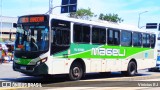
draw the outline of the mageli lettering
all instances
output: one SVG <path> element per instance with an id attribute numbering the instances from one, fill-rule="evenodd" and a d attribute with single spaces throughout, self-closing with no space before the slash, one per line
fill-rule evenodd
<path id="1" fill-rule="evenodd" d="M 126 50 L 125 49 L 120 51 L 120 49 L 104 48 L 92 48 L 92 53 L 91 51 L 92 55 L 108 56 L 125 56 Z"/>

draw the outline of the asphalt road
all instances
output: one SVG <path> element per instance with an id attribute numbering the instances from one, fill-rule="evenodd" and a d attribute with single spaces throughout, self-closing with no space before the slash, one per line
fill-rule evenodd
<path id="1" fill-rule="evenodd" d="M 132 82 L 126 82 L 129 81 L 138 81 L 145 80 L 143 81 L 151 80 L 155 81 L 156 80 L 160 81 L 159 79 L 160 75 L 160 72 L 148 72 L 148 70 L 139 70 L 137 75 L 133 77 L 126 77 L 120 74 L 122 73 L 118 72 L 114 72 L 109 76 L 103 76 L 98 73 L 94 73 L 88 74 L 86 76 L 83 80 L 75 81 L 68 81 L 68 79 L 64 76 L 66 75 L 61 75 L 53 76 L 48 78 L 38 77 L 27 76 L 21 73 L 13 71 L 12 68 L 12 63 L 3 64 L 0 64 L 0 81 L 21 82 L 19 83 L 41 83 L 43 87 L 46 87 L 46 90 L 47 89 L 63 89 L 67 88 L 71 90 L 76 88 L 78 89 L 77 87 L 81 87 L 79 89 L 84 89 L 88 90 L 92 89 L 94 90 L 96 87 L 99 88 L 101 87 L 102 90 L 106 88 L 103 86 L 106 86 L 105 83 L 111 83 L 106 85 L 111 85 L 107 88 L 113 90 L 115 90 L 113 89 L 120 90 L 116 88 L 118 87 L 113 87 L 118 85 L 120 86 L 124 84 L 125 85 Z M 118 81 L 127 81 L 125 82 L 116 82 Z M 89 87 L 93 87 L 94 88 L 89 88 Z M 47 87 L 51 87 L 49 88 L 47 88 Z M 153 88 L 156 89 L 156 88 L 157 87 Z M 146 87 L 145 89 L 147 89 Z M 110 82 L 107 82 L 108 81 Z M 114 82 L 111 82 L 112 81 Z M 61 88 L 58 88 L 59 87 Z"/>

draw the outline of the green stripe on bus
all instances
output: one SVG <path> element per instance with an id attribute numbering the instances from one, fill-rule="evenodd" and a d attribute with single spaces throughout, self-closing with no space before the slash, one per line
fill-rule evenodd
<path id="1" fill-rule="evenodd" d="M 112 59 L 116 58 L 123 59 L 138 53 L 146 51 L 147 52 L 149 50 L 153 50 L 150 48 L 146 48 L 136 47 L 132 47 L 116 46 L 102 45 L 98 45 L 82 44 L 71 44 L 69 51 L 70 49 L 70 55 L 66 58 L 112 58 Z M 119 55 L 115 56 L 111 55 L 92 55 L 93 53 L 93 49 L 97 49 L 98 47 L 98 49 L 100 48 L 108 50 L 106 49 L 112 49 L 119 50 L 119 54 L 126 54 L 121 56 Z M 59 53 L 52 56 L 59 57 L 63 58 L 64 56 L 64 54 L 68 54 L 67 50 L 65 51 L 64 51 L 60 53 Z"/>
<path id="2" fill-rule="evenodd" d="M 27 65 L 31 62 L 32 59 L 28 59 L 18 58 L 18 63 L 17 61 L 18 64 Z"/>
<path id="3" fill-rule="evenodd" d="M 127 48 L 122 47 L 118 49 L 120 49 L 120 54 L 124 54 L 122 53 L 124 52 L 121 53 L 121 50 L 122 52 L 125 48 L 126 52 L 125 50 L 125 55 L 123 56 L 112 56 L 102 55 L 104 56 L 96 55 L 91 55 L 92 51 L 91 53 L 91 50 L 87 52 L 82 53 L 74 55 L 70 55 L 69 58 L 108 58 L 115 59 L 113 58 L 123 59 L 138 53 L 149 50 L 148 48 L 131 48 L 127 47 Z M 116 49 L 115 47 L 114 49 Z"/>

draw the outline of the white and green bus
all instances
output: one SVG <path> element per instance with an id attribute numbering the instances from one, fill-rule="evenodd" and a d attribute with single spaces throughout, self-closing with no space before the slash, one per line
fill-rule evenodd
<path id="1" fill-rule="evenodd" d="M 103 21 L 92 21 L 82 20 L 71 18 L 54 15 L 45 15 L 28 15 L 19 17 L 17 24 L 13 24 L 17 29 L 16 35 L 14 57 L 13 70 L 21 72 L 30 75 L 50 75 L 63 74 L 67 74 L 71 80 L 78 80 L 82 78 L 86 73 L 99 72 L 103 74 L 110 72 L 114 72 L 121 71 L 124 75 L 134 76 L 137 72 L 137 70 L 142 69 L 154 67 L 156 64 L 157 53 L 156 48 L 156 34 L 154 33 L 143 30 L 126 25 L 122 25 Z"/>

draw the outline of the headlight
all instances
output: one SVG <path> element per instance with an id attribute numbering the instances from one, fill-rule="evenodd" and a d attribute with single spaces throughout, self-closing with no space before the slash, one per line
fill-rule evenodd
<path id="1" fill-rule="evenodd" d="M 39 64 L 43 63 L 47 61 L 47 57 L 44 58 L 37 62 L 37 65 L 41 65 Z"/>
<path id="2" fill-rule="evenodd" d="M 42 64 L 43 63 L 47 61 L 47 57 L 44 58 L 40 60 Z"/>

